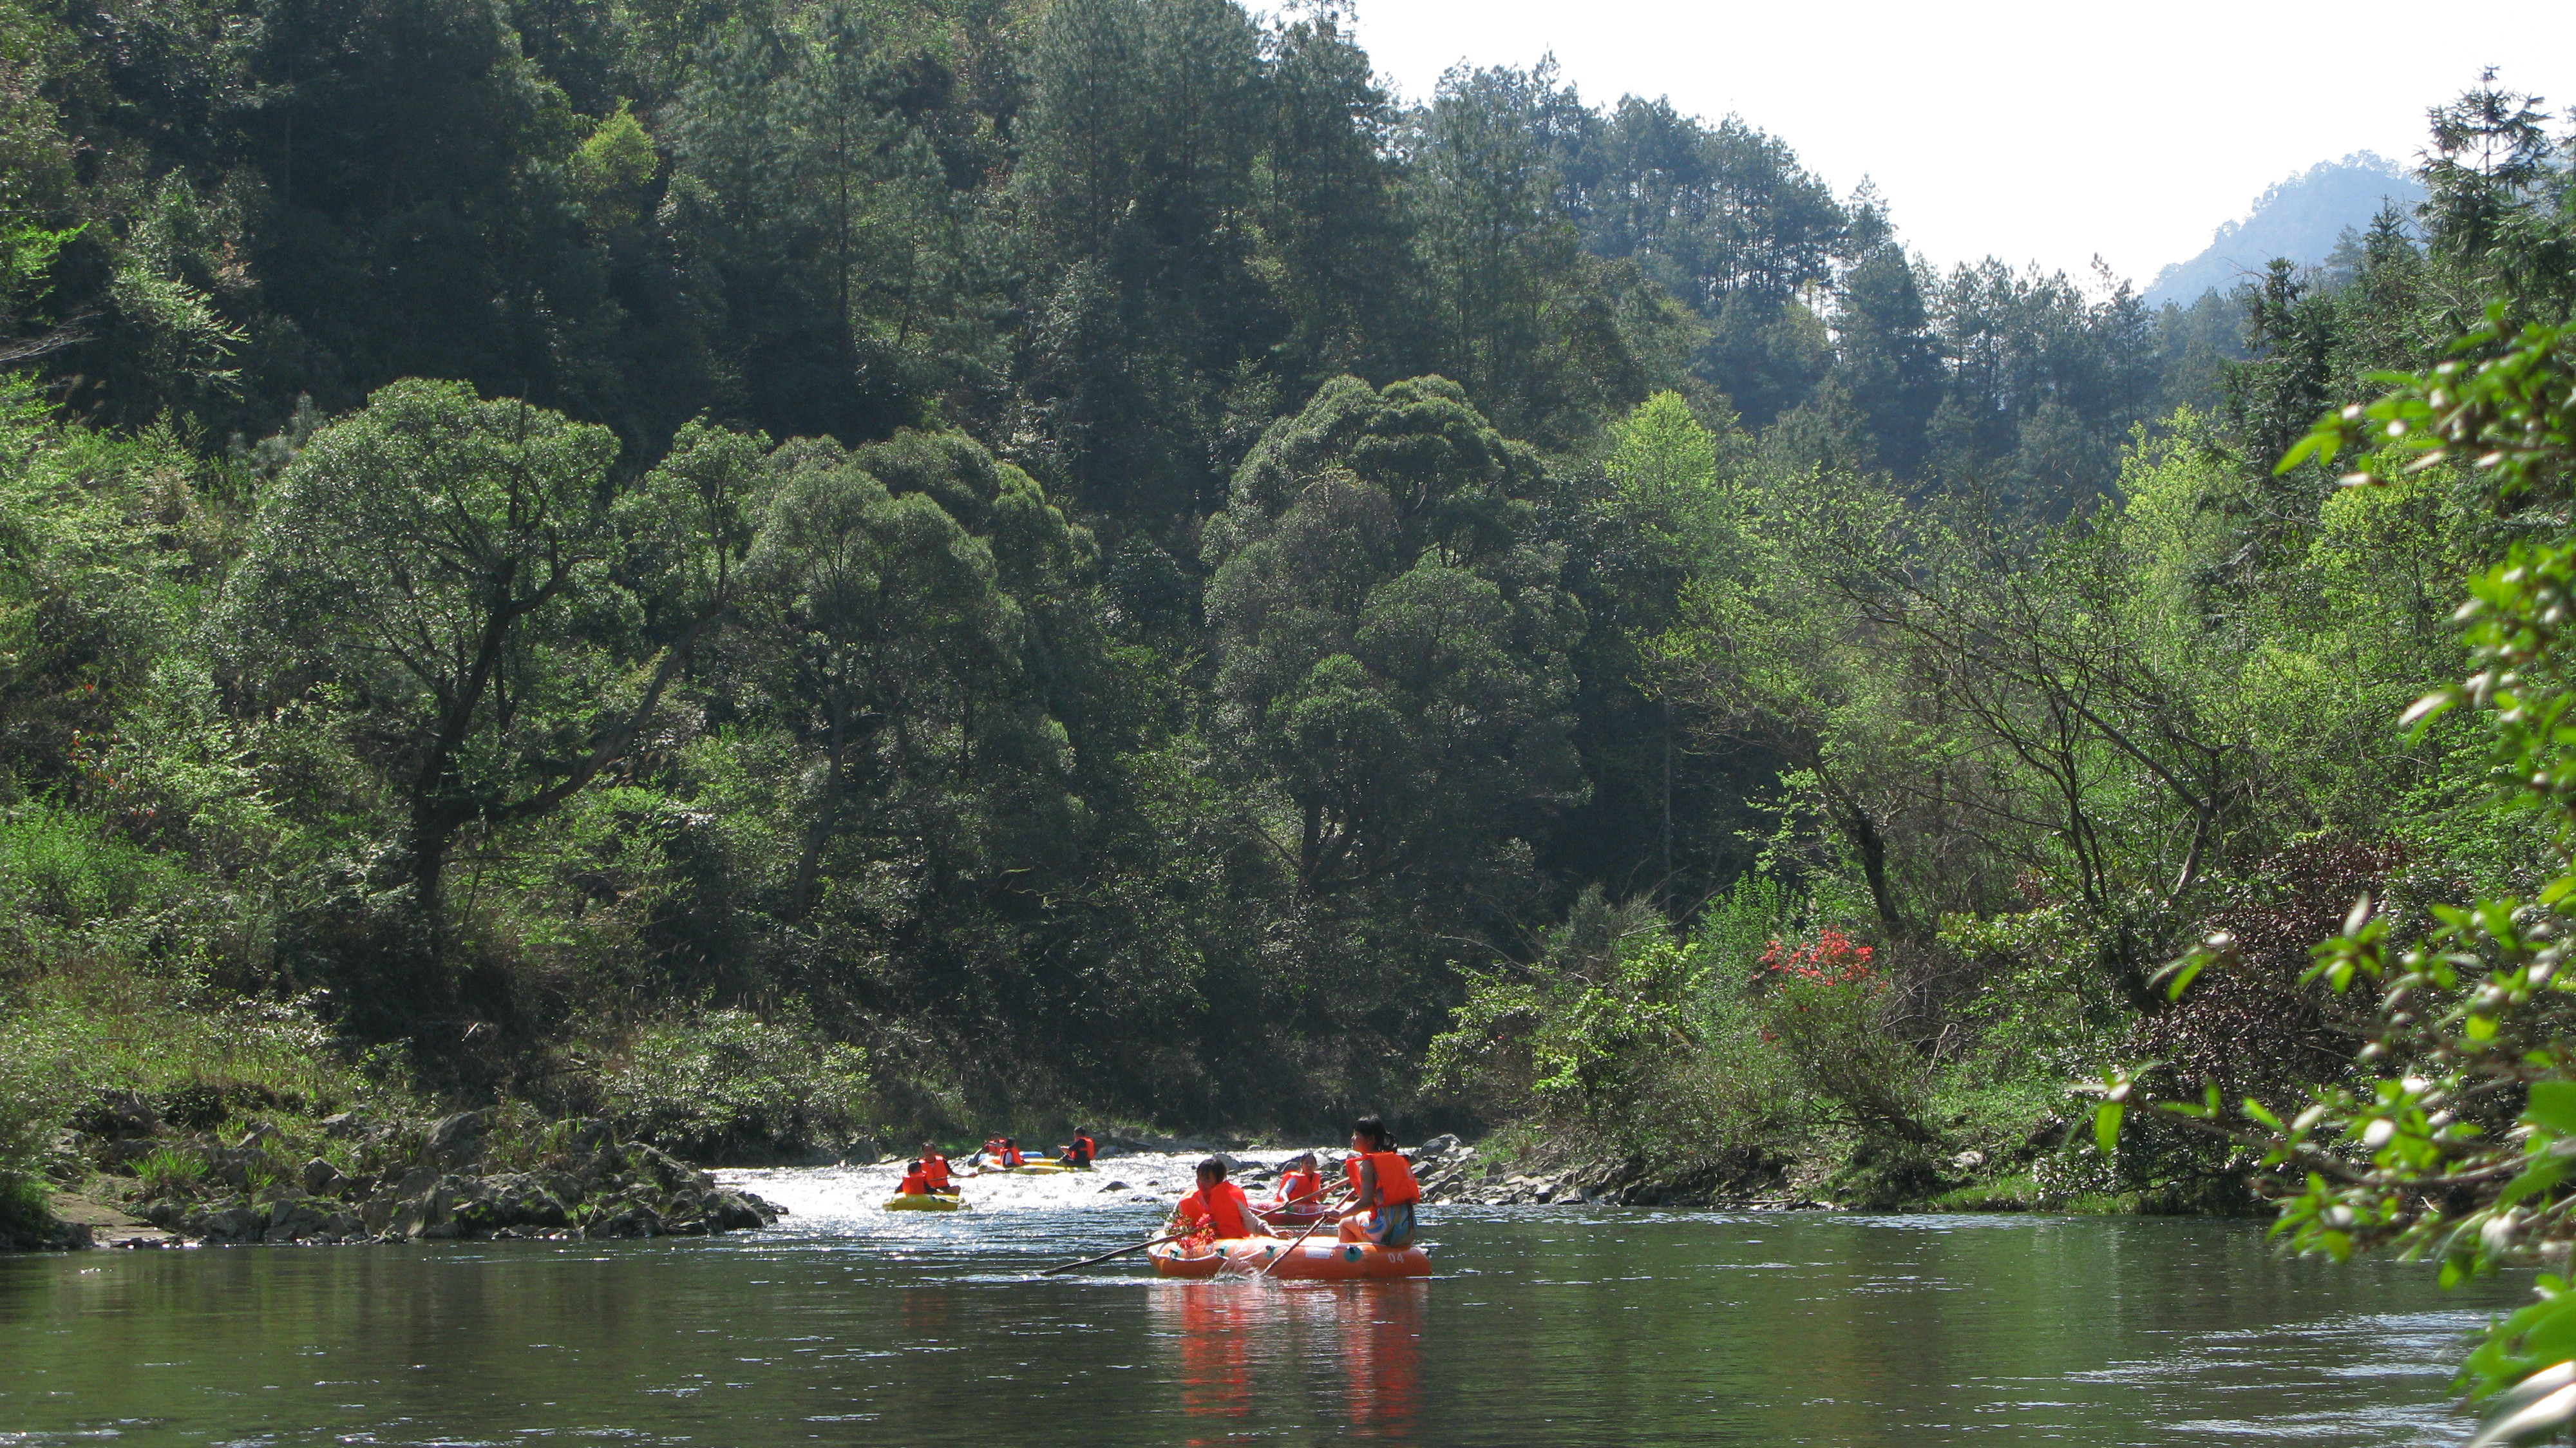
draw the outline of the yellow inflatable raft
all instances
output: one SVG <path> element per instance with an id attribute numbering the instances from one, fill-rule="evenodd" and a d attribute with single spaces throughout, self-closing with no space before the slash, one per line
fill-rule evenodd
<path id="1" fill-rule="evenodd" d="M 884 1208 L 889 1211 L 954 1211 L 964 1209 L 965 1205 L 958 1195 L 933 1193 L 900 1193 L 885 1201 Z"/>

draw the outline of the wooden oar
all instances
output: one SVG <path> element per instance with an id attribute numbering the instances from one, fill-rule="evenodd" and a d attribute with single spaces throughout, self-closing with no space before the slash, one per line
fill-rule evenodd
<path id="1" fill-rule="evenodd" d="M 1041 1275 L 1050 1275 L 1096 1264 L 1196 1235 L 1197 1228 L 1192 1230 L 1154 1239 L 1094 1257 L 1042 1270 Z"/>
<path id="2" fill-rule="evenodd" d="M 1266 1277 L 1281 1260 L 1292 1254 L 1327 1220 L 1333 1220 L 1329 1212 L 1312 1223 L 1293 1243 L 1288 1252 L 1274 1255 L 1266 1262 L 1256 1277 Z M 1336 1198 L 1347 1194 L 1352 1189 L 1345 1187 L 1325 1200 L 1327 1207 Z"/>

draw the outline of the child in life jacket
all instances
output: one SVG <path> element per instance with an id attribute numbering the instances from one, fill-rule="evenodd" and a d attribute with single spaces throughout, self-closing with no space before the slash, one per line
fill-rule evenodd
<path id="1" fill-rule="evenodd" d="M 1228 1167 L 1222 1158 L 1210 1157 L 1197 1165 L 1197 1190 L 1179 1199 L 1165 1234 L 1189 1233 L 1184 1245 L 1195 1252 L 1224 1239 L 1274 1235 L 1254 1212 L 1242 1188 L 1226 1180 Z"/>
<path id="2" fill-rule="evenodd" d="M 1274 1188 L 1272 1200 L 1268 1205 L 1272 1209 L 1312 1209 L 1319 1205 L 1324 1190 L 1315 1155 L 1309 1151 L 1296 1158 L 1283 1169 Z"/>
<path id="3" fill-rule="evenodd" d="M 955 1190 L 948 1161 L 931 1142 L 923 1142 L 922 1157 L 915 1165 L 923 1181 L 922 1191 L 933 1193 L 949 1193 Z"/>
<path id="4" fill-rule="evenodd" d="M 1355 1123 L 1350 1141 L 1353 1154 L 1344 1163 L 1353 1191 L 1353 1204 L 1340 1213 L 1339 1239 L 1344 1242 L 1371 1243 L 1393 1250 L 1410 1245 L 1415 1227 L 1415 1208 L 1421 1195 L 1407 1161 L 1396 1149 L 1392 1138 L 1380 1117 L 1366 1116 Z"/>
<path id="5" fill-rule="evenodd" d="M 929 1194 L 929 1189 L 921 1161 L 916 1160 L 909 1163 L 898 1187 L 898 1194 L 908 1196 Z"/>

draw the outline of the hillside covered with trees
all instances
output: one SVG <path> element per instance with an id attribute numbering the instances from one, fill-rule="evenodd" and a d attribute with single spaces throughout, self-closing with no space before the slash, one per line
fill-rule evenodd
<path id="1" fill-rule="evenodd" d="M 2351 1069 L 2333 1002 L 2298 973 L 2355 893 L 2508 887 L 2540 867 L 2529 822 L 2489 810 L 2483 738 L 2464 716 L 2410 739 L 2392 721 L 2456 660 L 2460 580 L 2534 525 L 2437 469 L 2381 490 L 2272 464 L 2375 369 L 2429 366 L 2490 300 L 2553 321 L 2570 302 L 2564 150 L 2522 98 L 2481 89 L 2438 115 L 2421 218 L 2385 217 L 2341 264 L 2151 311 L 2116 280 L 1922 265 L 1877 195 L 1837 196 L 1753 124 L 1580 97 L 1548 68 L 1454 72 L 1423 102 L 1398 103 L 1327 9 L 1263 22 L 1226 0 L 758 4 L 497 0 L 9 1 L 0 13 L 0 433 L 0 1134 L 21 1169 L 102 1090 L 140 1090 L 175 1120 L 406 1097 L 609 1114 L 675 1150 L 733 1160 L 877 1130 L 1066 1125 L 1079 1116 L 1261 1129 L 1382 1105 L 1412 1124 L 1529 1125 L 1713 1177 L 1808 1162 L 1815 1190 L 1882 1199 L 1957 1189 L 2232 1203 L 2244 1173 L 2185 1143 L 2112 1162 L 2059 1151 L 2068 1079 L 2139 1053 L 2275 1095 Z M 2153 982 L 2161 965 L 2218 927 L 2271 954 L 2178 1003 Z"/>

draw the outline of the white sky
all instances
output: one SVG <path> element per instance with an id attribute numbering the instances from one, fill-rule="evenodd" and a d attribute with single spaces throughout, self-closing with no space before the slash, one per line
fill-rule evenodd
<path id="1" fill-rule="evenodd" d="M 1529 65 L 1551 51 L 1590 104 L 1667 94 L 1679 110 L 1715 119 L 1731 112 L 1783 139 L 1841 194 L 1873 177 L 1905 241 L 1941 266 L 1990 254 L 2082 275 L 2095 252 L 2143 288 L 2161 266 L 2199 253 L 2217 224 L 2240 216 L 2268 185 L 2316 162 L 2367 149 L 2410 165 L 2425 143 L 2424 109 L 2463 90 L 2491 63 L 2505 85 L 2542 94 L 2562 118 L 2576 99 L 2576 4 L 2565 0 L 2494 0 L 2452 7 L 2386 0 L 2171 0 L 2151 6 L 1968 0 L 1949 3 L 1695 4 L 1651 0 L 1358 0 L 1356 32 L 1382 76 L 1409 98 L 1426 98 L 1451 63 Z"/>

